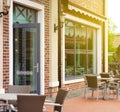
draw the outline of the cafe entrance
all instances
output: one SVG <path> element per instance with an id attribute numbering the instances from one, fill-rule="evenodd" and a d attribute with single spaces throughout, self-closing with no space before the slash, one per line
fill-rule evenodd
<path id="1" fill-rule="evenodd" d="M 14 31 L 13 29 L 14 38 L 13 42 L 14 48 L 13 52 L 14 56 L 13 58 L 14 60 L 14 77 L 14 81 L 13 81 L 15 85 L 31 85 L 33 90 L 34 91 L 36 92 L 40 90 L 40 82 L 39 63 L 40 62 L 39 59 L 39 36 L 40 38 L 39 33 L 40 35 L 38 28 L 39 30 L 40 25 L 38 24 L 14 24 Z"/>
<path id="2" fill-rule="evenodd" d="M 13 21 L 14 22 L 13 25 L 13 84 L 16 85 L 31 85 L 32 87 L 32 91 L 36 93 L 36 92 L 39 93 L 40 91 L 40 23 L 37 23 L 36 17 L 37 15 L 36 11 L 32 9 L 16 4 L 14 4 Z"/>

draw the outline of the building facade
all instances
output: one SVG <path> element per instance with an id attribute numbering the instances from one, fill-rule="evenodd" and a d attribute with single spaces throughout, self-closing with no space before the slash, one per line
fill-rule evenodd
<path id="1" fill-rule="evenodd" d="M 32 92 L 37 92 L 43 94 L 49 94 L 49 91 L 56 93 L 58 88 L 64 88 L 72 91 L 80 89 L 84 86 L 83 79 L 83 74 L 86 73 L 94 74 L 98 74 L 103 71 L 107 71 L 108 66 L 107 55 L 107 0 L 45 0 L 12 0 L 9 12 L 9 14 L 0 18 L 0 26 L 2 30 L 0 32 L 0 67 L 0 88 L 1 92 L 7 92 L 7 88 L 9 84 L 14 85 L 32 85 Z M 5 0 L 0 0 L 0 9 L 3 10 Z"/>

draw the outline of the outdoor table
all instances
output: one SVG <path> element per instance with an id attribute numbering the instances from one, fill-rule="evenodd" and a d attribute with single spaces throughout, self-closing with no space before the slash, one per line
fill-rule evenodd
<path id="1" fill-rule="evenodd" d="M 102 77 L 98 78 L 98 80 L 105 80 L 110 82 L 119 81 L 120 79 L 120 78 L 111 77 L 109 78 L 100 78 Z M 105 98 L 103 99 L 108 99 L 107 96 L 107 88 L 106 86 L 105 94 Z"/>
<path id="2" fill-rule="evenodd" d="M 13 102 L 13 100 L 16 101 L 17 101 L 17 95 L 39 95 L 37 94 L 33 94 L 29 93 L 31 94 L 26 93 L 28 94 L 24 93 L 7 93 L 3 94 L 0 94 L 0 99 L 6 100 L 6 103 L 0 105 L 1 106 L 6 107 L 9 111 L 10 112 L 12 111 L 9 109 L 9 105 L 11 104 L 8 104 L 8 101 L 12 100 Z"/>
<path id="3" fill-rule="evenodd" d="M 117 81 L 120 80 L 120 78 L 117 78 L 112 77 L 108 78 L 98 78 L 101 80 L 113 81 Z"/>
<path id="4" fill-rule="evenodd" d="M 33 94 L 29 93 L 31 94 L 21 93 L 7 93 L 3 94 L 0 94 L 0 99 L 3 99 L 7 101 L 10 100 L 17 100 L 17 95 L 39 95 L 37 94 Z"/>

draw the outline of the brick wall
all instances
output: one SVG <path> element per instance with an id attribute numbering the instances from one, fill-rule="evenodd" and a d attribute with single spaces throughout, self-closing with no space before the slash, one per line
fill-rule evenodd
<path id="1" fill-rule="evenodd" d="M 56 92 L 58 89 L 57 87 L 53 88 L 50 92 L 48 88 L 49 86 L 49 65 L 50 67 L 49 62 L 49 4 L 50 0 L 31 0 L 36 2 L 42 4 L 44 4 L 45 10 L 45 19 L 44 17 L 45 25 L 45 44 L 44 42 L 45 46 L 45 94 L 49 94 L 49 92 L 56 93 Z M 7 90 L 7 86 L 9 83 L 9 38 L 8 29 L 9 29 L 8 25 L 9 23 L 8 16 L 4 16 L 3 19 L 3 32 L 4 30 L 3 37 L 3 75 L 4 85 L 3 85 L 6 90 Z M 102 15 L 104 11 L 103 12 L 104 7 L 103 4 L 104 6 L 103 1 L 105 0 L 69 0 L 84 7 L 85 8 L 97 13 L 101 14 Z M 70 90 L 71 91 L 79 89 L 83 87 L 84 85 L 83 81 L 82 83 L 78 82 L 80 83 L 67 84 L 67 85 L 62 84 L 62 88 L 65 88 Z"/>
<path id="2" fill-rule="evenodd" d="M 9 30 L 9 24 L 8 15 L 4 16 L 3 17 L 3 86 L 7 91 L 7 86 L 9 83 L 9 33 L 8 28 Z M 4 7 L 4 4 L 5 0 L 4 0 L 3 5 Z"/>
<path id="3" fill-rule="evenodd" d="M 84 88 L 84 83 L 83 82 L 80 82 L 76 83 L 68 84 L 64 85 L 63 89 L 64 88 L 70 91 L 71 92 L 72 91 L 76 91 L 76 90 Z"/>
<path id="4" fill-rule="evenodd" d="M 104 0 L 68 0 L 71 2 L 81 6 L 82 7 L 83 7 L 91 11 L 97 13 L 95 14 L 104 15 L 104 7 L 105 3 L 104 5 Z"/>
<path id="5" fill-rule="evenodd" d="M 7 92 L 7 88 L 9 83 L 9 74 L 10 76 L 9 71 L 9 32 L 8 34 L 9 25 L 8 14 L 7 16 L 3 16 L 3 82 L 4 80 L 3 85 L 4 88 Z M 31 0 L 33 1 L 44 5 L 45 16 L 44 21 L 45 19 L 45 85 L 46 83 L 45 88 L 45 93 L 49 91 L 48 90 L 47 88 L 49 84 L 49 0 Z M 5 0 L 4 1 L 5 3 Z"/>
<path id="6" fill-rule="evenodd" d="M 80 6 L 81 7 L 86 8 L 88 10 L 100 15 L 104 15 L 104 0 L 68 0 L 71 2 L 75 4 Z M 64 82 L 60 82 L 63 84 L 60 86 L 63 86 L 61 87 L 70 91 L 70 92 L 73 91 L 84 88 L 84 82 L 82 81 L 80 82 L 73 83 L 67 84 L 62 83 Z M 52 87 L 54 88 L 50 88 L 50 92 L 52 93 L 49 93 L 53 95 L 57 92 L 58 88 L 56 87 Z M 94 19 L 91 18 L 91 22 L 95 22 Z M 102 26 L 102 25 L 100 22 L 101 26 Z M 88 19 L 90 19 L 89 17 Z M 61 79 L 63 79 L 62 77 Z"/>
<path id="7" fill-rule="evenodd" d="M 49 83 L 49 4 L 50 0 L 38 0 L 38 2 L 41 2 L 39 3 L 44 4 L 45 12 L 45 19 L 44 17 L 45 25 L 45 50 L 44 48 L 45 52 L 45 72 L 44 70 L 45 74 L 45 94 L 48 94 L 49 90 L 48 91 Z"/>

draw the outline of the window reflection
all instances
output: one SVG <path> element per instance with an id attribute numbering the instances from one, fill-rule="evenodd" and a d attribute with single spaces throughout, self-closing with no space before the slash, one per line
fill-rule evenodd
<path id="1" fill-rule="evenodd" d="M 95 68 L 96 62 L 96 58 L 94 58 L 96 55 L 96 48 L 95 50 L 96 44 L 96 29 L 94 28 L 89 27 L 72 21 L 66 20 L 65 29 L 65 78 L 66 80 L 79 78 L 82 77 L 83 73 L 96 73 L 96 66 Z"/>

